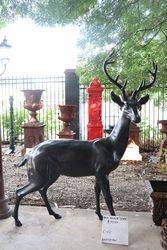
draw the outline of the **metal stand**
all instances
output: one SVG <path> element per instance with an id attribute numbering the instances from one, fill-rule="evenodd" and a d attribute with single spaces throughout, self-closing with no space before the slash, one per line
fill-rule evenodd
<path id="1" fill-rule="evenodd" d="M 9 149 L 11 150 L 10 153 L 14 153 L 15 151 L 15 145 L 14 130 L 14 121 L 13 106 L 13 96 L 11 96 L 9 97 L 10 109 L 10 145 Z"/>

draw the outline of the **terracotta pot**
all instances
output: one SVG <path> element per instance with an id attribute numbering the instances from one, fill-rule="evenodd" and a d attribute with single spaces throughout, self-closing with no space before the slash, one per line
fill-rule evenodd
<path id="1" fill-rule="evenodd" d="M 73 139 L 75 135 L 75 134 L 70 128 L 70 123 L 73 119 L 74 121 L 75 116 L 75 112 L 74 111 L 76 106 L 74 105 L 59 105 L 60 115 L 58 117 L 59 120 L 63 121 L 63 127 L 62 131 L 60 131 L 58 135 L 60 139 L 61 138 L 68 139 Z"/>
<path id="2" fill-rule="evenodd" d="M 30 111 L 31 111 L 30 114 L 31 117 L 28 123 L 37 123 L 38 121 L 36 117 L 37 115 L 36 111 L 41 109 L 43 106 L 43 101 L 42 103 L 41 98 L 42 92 L 45 90 L 37 89 L 35 90 L 22 90 L 24 94 L 25 97 L 24 108 Z"/>
<path id="3" fill-rule="evenodd" d="M 74 105 L 59 105 L 60 115 L 58 118 L 60 120 L 64 122 L 67 122 L 68 123 L 72 121 L 73 119 L 74 121 L 74 111 L 76 106 Z"/>

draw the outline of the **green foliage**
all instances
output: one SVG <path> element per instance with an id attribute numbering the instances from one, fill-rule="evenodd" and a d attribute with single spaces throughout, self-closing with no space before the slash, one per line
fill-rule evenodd
<path id="1" fill-rule="evenodd" d="M 56 118 L 55 113 L 55 109 L 48 109 L 44 115 L 44 118 L 43 118 L 45 126 L 45 132 L 46 130 L 49 134 L 50 132 L 52 133 L 59 130 L 60 128 L 59 120 L 57 119 Z"/>
<path id="2" fill-rule="evenodd" d="M 167 100 L 166 80 L 167 76 L 167 31 L 167 1 L 161 0 L 102 0 L 104 1 L 86 0 L 82 1 L 76 0 L 40 0 L 30 1 L 4 0 L 1 4 L 0 12 L 2 20 L 11 20 L 15 18 L 19 15 L 26 17 L 30 17 L 35 20 L 38 24 L 45 25 L 51 25 L 60 24 L 64 25 L 73 23 L 79 26 L 82 34 L 80 39 L 79 44 L 83 51 L 80 56 L 78 64 L 78 72 L 82 83 L 88 84 L 94 76 L 99 77 L 103 84 L 109 83 L 102 70 L 102 64 L 107 54 L 110 53 L 114 46 L 117 50 L 116 61 L 115 65 L 111 68 L 112 76 L 119 74 L 123 82 L 128 77 L 128 88 L 132 90 L 138 86 L 142 79 L 149 80 L 148 69 L 151 69 L 153 59 L 158 65 L 157 83 L 151 90 L 153 98 L 159 89 Z M 165 94 L 161 91 L 164 90 Z"/>
<path id="3" fill-rule="evenodd" d="M 5 22 L 4 21 L 0 19 L 0 29 L 4 27 L 5 27 Z"/>
<path id="4" fill-rule="evenodd" d="M 24 123 L 26 119 L 25 118 L 25 111 L 24 109 L 22 110 L 15 109 L 13 113 L 14 117 L 14 135 L 15 139 L 19 139 L 20 135 L 24 134 L 23 133 L 23 131 L 21 127 Z M 3 126 L 4 128 L 8 138 L 9 138 L 10 128 L 10 114 L 7 113 L 3 114 L 2 115 L 1 120 L 2 118 Z"/>
<path id="5" fill-rule="evenodd" d="M 41 120 L 43 120 L 45 125 L 45 131 L 48 131 L 45 133 L 50 134 L 55 133 L 55 132 L 60 130 L 62 125 L 58 119 L 56 121 L 55 118 L 55 110 L 53 109 L 48 109 L 44 115 L 45 116 L 41 117 Z M 27 112 L 23 109 L 22 110 L 16 109 L 15 109 L 13 113 L 14 117 L 14 135 L 16 140 L 23 136 L 23 130 L 21 127 L 28 119 L 27 117 L 29 116 Z M 10 130 L 10 114 L 6 113 L 1 116 L 3 127 L 7 136 L 7 138 L 9 138 Z"/>
<path id="6" fill-rule="evenodd" d="M 167 163 L 167 148 L 162 148 L 162 153 L 160 159 L 161 162 L 163 163 Z"/>
<path id="7" fill-rule="evenodd" d="M 0 11 L 1 17 L 3 20 L 10 21 L 15 19 L 19 16 L 26 17 L 30 17 L 35 20 L 38 24 L 47 25 L 63 24 L 74 23 L 77 19 L 77 21 L 82 17 L 86 15 L 96 3 L 96 1 L 94 0 L 86 0 L 84 1 L 74 0 L 27 0 L 29 1 L 24 0 L 5 0 L 1 1 Z"/>
<path id="8" fill-rule="evenodd" d="M 44 118 L 45 130 L 47 130 L 48 131 L 53 129 L 53 123 L 50 121 L 53 119 L 54 115 L 54 110 L 52 109 L 48 110 L 47 110 Z"/>
<path id="9" fill-rule="evenodd" d="M 150 138 L 152 139 L 157 134 L 157 130 L 150 125 L 149 125 L 147 121 L 145 120 L 146 121 L 141 121 L 140 124 L 140 131 L 141 131 L 140 133 L 141 137 L 142 137 L 146 140 L 150 140 Z"/>
<path id="10" fill-rule="evenodd" d="M 143 140 L 143 147 L 142 145 L 140 146 L 145 148 L 145 150 L 148 149 L 152 149 L 150 148 L 156 149 L 154 148 L 159 147 L 160 143 L 162 137 L 161 134 L 157 128 L 151 126 L 147 120 L 146 118 L 145 120 L 140 122 L 139 127 L 140 125 L 140 137 L 142 142 Z"/>
<path id="11" fill-rule="evenodd" d="M 153 94 L 159 90 L 165 89 L 165 98 L 167 94 L 166 88 L 167 48 L 166 44 L 167 40 L 167 36 L 166 32 L 167 28 L 167 3 L 163 1 L 109 1 L 103 1 L 103 6 L 94 12 L 94 16 L 90 16 L 86 22 L 83 31 L 84 35 L 80 42 L 80 44 L 84 50 L 81 56 L 80 65 L 78 72 L 81 73 L 82 82 L 85 75 L 84 68 L 90 77 L 94 74 L 101 78 L 102 72 L 101 67 L 106 55 L 110 52 L 112 47 L 117 48 L 117 59 L 115 65 L 115 70 L 112 69 L 112 76 L 115 77 L 118 73 L 123 81 L 127 78 L 129 83 L 128 87 L 132 90 L 138 86 L 142 79 L 149 81 L 149 77 L 148 70 L 152 68 L 152 61 L 154 60 L 158 65 L 158 69 L 157 82 L 154 88 L 150 89 Z M 100 54 L 104 56 L 100 60 L 100 64 L 98 60 Z M 103 83 L 108 82 L 107 80 L 103 80 Z M 85 54 L 86 56 L 85 60 L 83 60 Z M 94 19 L 94 23 L 90 21 Z"/>

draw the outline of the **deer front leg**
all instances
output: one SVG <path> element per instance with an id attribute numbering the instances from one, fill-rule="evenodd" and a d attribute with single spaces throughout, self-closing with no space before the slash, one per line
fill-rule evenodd
<path id="1" fill-rule="evenodd" d="M 115 214 L 113 206 L 113 202 L 112 197 L 110 191 L 109 182 L 108 178 L 105 174 L 101 173 L 98 173 L 96 177 L 96 179 L 102 191 L 103 195 L 105 199 L 105 201 L 109 210 L 110 214 L 113 216 L 115 216 Z"/>
<path id="2" fill-rule="evenodd" d="M 98 216 L 101 221 L 103 218 L 103 217 L 100 211 L 100 197 L 101 189 L 97 181 L 96 181 L 95 185 L 94 189 L 95 187 L 95 191 L 96 203 L 96 211 L 95 212 Z"/>

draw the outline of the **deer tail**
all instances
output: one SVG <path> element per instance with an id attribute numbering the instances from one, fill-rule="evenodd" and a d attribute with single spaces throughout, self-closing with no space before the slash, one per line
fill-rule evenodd
<path id="1" fill-rule="evenodd" d="M 27 155 L 18 163 L 14 165 L 17 167 L 21 167 L 25 165 L 28 161 L 29 157 Z"/>

